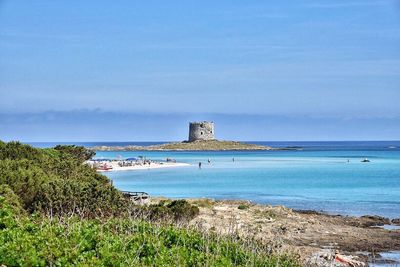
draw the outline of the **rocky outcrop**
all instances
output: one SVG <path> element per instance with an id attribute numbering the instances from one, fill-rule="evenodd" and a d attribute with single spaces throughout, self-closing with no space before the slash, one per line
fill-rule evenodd
<path id="1" fill-rule="evenodd" d="M 397 225 L 399 225 L 400 227 L 400 218 L 394 218 L 396 219 L 392 219 L 391 223 Z"/>

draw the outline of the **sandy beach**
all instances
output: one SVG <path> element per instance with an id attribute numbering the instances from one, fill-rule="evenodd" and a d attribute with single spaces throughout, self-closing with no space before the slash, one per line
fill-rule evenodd
<path id="1" fill-rule="evenodd" d="M 167 168 L 178 167 L 186 167 L 191 165 L 187 163 L 171 162 L 154 162 L 143 164 L 136 164 L 132 166 L 119 166 L 118 162 L 117 161 L 107 162 L 107 166 L 111 166 L 113 168 L 111 169 L 104 170 L 100 169 L 96 170 L 100 172 L 121 171 L 129 171 L 151 169 Z"/>

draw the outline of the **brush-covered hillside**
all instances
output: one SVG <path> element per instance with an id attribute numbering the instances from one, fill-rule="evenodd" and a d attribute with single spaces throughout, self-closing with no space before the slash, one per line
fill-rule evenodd
<path id="1" fill-rule="evenodd" d="M 94 153 L 81 147 L 71 146 L 59 146 L 49 149 L 39 149 L 16 142 L 0 143 L 0 266 L 298 266 L 297 257 L 290 255 L 274 254 L 269 247 L 250 240 L 243 240 L 235 235 L 226 235 L 210 234 L 188 226 L 190 221 L 198 215 L 199 211 L 198 207 L 183 200 L 166 201 L 146 206 L 136 206 L 110 183 L 109 179 L 85 164 L 84 161 L 92 157 Z"/>

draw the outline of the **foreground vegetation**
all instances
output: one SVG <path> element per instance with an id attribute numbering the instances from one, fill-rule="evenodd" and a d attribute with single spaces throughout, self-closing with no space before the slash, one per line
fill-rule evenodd
<path id="1" fill-rule="evenodd" d="M 59 146 L 52 149 L 37 149 L 15 142 L 6 143 L 0 142 L 0 265 L 11 266 L 291 266 L 298 265 L 297 258 L 289 255 L 275 255 L 265 246 L 252 241 L 245 242 L 236 236 L 221 236 L 199 232 L 187 227 L 187 223 L 200 212 L 197 207 L 183 200 L 169 201 L 144 207 L 136 206 L 112 186 L 108 178 L 97 173 L 82 162 L 93 156 L 92 152 L 81 147 L 67 146 Z"/>

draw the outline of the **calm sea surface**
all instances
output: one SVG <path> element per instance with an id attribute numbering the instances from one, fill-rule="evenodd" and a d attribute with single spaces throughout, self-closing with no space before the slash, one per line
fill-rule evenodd
<path id="1" fill-rule="evenodd" d="M 330 213 L 356 215 L 375 214 L 394 218 L 400 217 L 400 141 L 386 141 L 382 142 L 253 142 L 278 147 L 297 146 L 303 149 L 298 151 L 270 151 L 240 152 L 236 151 L 216 152 L 97 152 L 96 158 L 122 158 L 142 156 L 155 160 L 164 160 L 169 157 L 192 165 L 187 167 L 134 171 L 112 172 L 105 173 L 114 181 L 116 187 L 123 190 L 138 191 L 145 191 L 153 195 L 175 198 L 196 198 L 203 197 L 221 199 L 245 199 L 275 205 L 283 205 L 297 209 L 309 209 L 326 211 Z M 110 142 L 108 143 L 73 143 L 88 146 L 101 145 L 156 144 L 160 142 L 150 143 L 127 142 L 121 143 Z M 32 143 L 36 146 L 45 147 L 55 145 L 54 143 Z M 361 163 L 364 158 L 370 159 L 370 163 Z M 202 162 L 202 169 L 198 169 L 198 162 Z M 212 164 L 206 163 L 209 158 Z"/>

